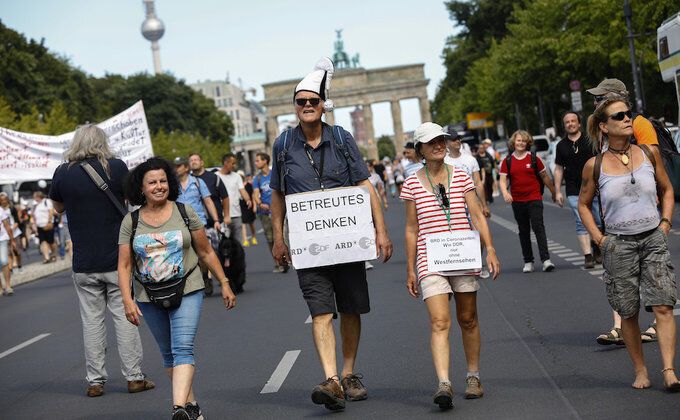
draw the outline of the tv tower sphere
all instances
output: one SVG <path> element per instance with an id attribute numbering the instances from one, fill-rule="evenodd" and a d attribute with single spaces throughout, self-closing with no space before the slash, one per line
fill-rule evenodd
<path id="1" fill-rule="evenodd" d="M 165 29 L 163 22 L 159 19 L 157 17 L 155 13 L 154 0 L 142 0 L 146 9 L 146 18 L 142 24 L 141 31 L 145 39 L 151 41 L 152 54 L 154 65 L 154 70 L 156 74 L 162 73 L 158 40 L 163 36 Z"/>

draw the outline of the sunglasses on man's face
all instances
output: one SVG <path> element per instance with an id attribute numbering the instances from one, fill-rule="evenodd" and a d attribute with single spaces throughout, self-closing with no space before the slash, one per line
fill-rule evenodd
<path id="1" fill-rule="evenodd" d="M 632 120 L 632 111 L 628 110 L 629 111 L 621 111 L 614 114 L 608 116 L 608 120 L 610 118 L 617 121 L 622 121 L 627 117 Z"/>
<path id="2" fill-rule="evenodd" d="M 308 101 L 312 107 L 314 107 L 318 106 L 321 100 L 320 98 L 297 98 L 299 99 L 295 99 L 295 102 L 298 106 L 303 107 L 305 106 Z"/>

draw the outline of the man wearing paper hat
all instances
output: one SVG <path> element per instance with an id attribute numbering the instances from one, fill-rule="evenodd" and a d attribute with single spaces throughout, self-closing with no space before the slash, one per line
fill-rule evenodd
<path id="1" fill-rule="evenodd" d="M 385 262 L 391 257 L 392 249 L 377 195 L 368 179 L 369 175 L 355 141 L 350 133 L 338 126 L 331 126 L 322 122 L 323 113 L 332 111 L 333 104 L 328 95 L 334 70 L 332 61 L 325 57 L 318 61 L 313 70 L 296 87 L 293 93 L 294 108 L 300 125 L 283 132 L 275 141 L 272 154 L 273 160 L 270 185 L 272 192 L 271 208 L 274 242 L 272 253 L 277 264 L 286 265 L 291 262 L 290 252 L 284 238 L 284 220 L 286 213 L 286 195 L 352 186 L 363 186 L 369 191 L 376 247 Z M 370 311 L 369 300 L 364 261 L 297 270 L 300 287 L 311 313 L 314 341 L 324 372 L 324 381 L 312 390 L 312 401 L 331 410 L 342 410 L 346 400 L 365 400 L 367 393 L 354 369 L 361 328 L 361 315 Z M 332 321 L 336 316 L 340 312 L 343 355 L 342 370 L 338 376 L 334 333 Z"/>

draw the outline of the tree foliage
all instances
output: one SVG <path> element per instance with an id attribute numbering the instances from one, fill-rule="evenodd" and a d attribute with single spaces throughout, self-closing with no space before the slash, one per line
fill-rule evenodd
<path id="1" fill-rule="evenodd" d="M 378 157 L 381 159 L 386 156 L 392 158 L 396 157 L 396 150 L 393 142 L 391 137 L 386 135 L 382 135 L 384 136 L 379 137 L 377 141 Z"/>
<path id="2" fill-rule="evenodd" d="M 530 0 L 516 2 L 504 26 L 506 31 L 488 32 L 490 41 L 482 56 L 467 53 L 456 45 L 478 45 L 484 38 L 473 30 L 464 30 L 454 38 L 456 44 L 447 43 L 444 53 L 445 57 L 463 55 L 469 64 L 463 73 L 459 66 L 447 66 L 447 76 L 441 85 L 434 103 L 436 120 L 444 124 L 462 120 L 466 112 L 491 111 L 497 119 L 505 119 L 506 125 L 515 126 L 515 105 L 520 109 L 521 118 L 520 125 L 535 132 L 538 127 L 538 98 L 542 100 L 548 125 L 559 122 L 559 114 L 571 107 L 568 97 L 570 80 L 580 80 L 583 89 L 594 86 L 605 77 L 617 77 L 626 84 L 633 100 L 633 87 L 626 26 L 622 11 L 622 2 L 604 0 L 575 1 L 571 0 Z M 639 1 L 632 1 L 634 33 L 641 35 L 635 39 L 638 64 L 641 70 L 646 99 L 646 110 L 649 114 L 674 119 L 677 114 L 674 90 L 661 80 L 656 57 L 655 37 L 656 29 L 663 20 L 680 9 L 680 0 L 664 1 Z M 472 15 L 480 14 L 486 0 L 469 1 Z M 475 20 L 465 14 L 464 19 L 452 13 L 452 19 L 466 26 Z M 589 95 L 583 91 L 584 112 L 593 111 Z M 447 2 L 450 9 L 460 2 Z"/>

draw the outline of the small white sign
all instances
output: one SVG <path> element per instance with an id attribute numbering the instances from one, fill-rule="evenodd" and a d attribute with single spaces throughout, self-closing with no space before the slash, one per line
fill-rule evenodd
<path id="1" fill-rule="evenodd" d="M 426 239 L 426 249 L 429 272 L 442 272 L 448 275 L 459 274 L 464 274 L 471 271 L 477 271 L 481 269 L 482 263 L 479 232 L 472 230 L 460 230 L 428 235 Z"/>
<path id="2" fill-rule="evenodd" d="M 375 234 L 370 203 L 370 192 L 362 187 L 344 187 L 319 191 L 286 195 L 287 218 L 289 230 L 289 245 L 293 266 L 297 269 L 325 266 L 360 261 L 372 260 L 377 257 L 375 241 Z"/>
<path id="3" fill-rule="evenodd" d="M 572 111 L 577 112 L 581 112 L 583 109 L 582 98 L 581 93 L 580 91 L 571 92 Z"/>

